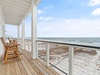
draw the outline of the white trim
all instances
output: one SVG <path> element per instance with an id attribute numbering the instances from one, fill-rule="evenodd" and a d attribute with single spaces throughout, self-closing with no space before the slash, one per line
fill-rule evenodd
<path id="1" fill-rule="evenodd" d="M 17 26 L 18 28 L 17 32 L 18 30 L 17 34 L 18 38 L 18 43 L 20 43 L 20 26 L 19 25 Z"/>
<path id="2" fill-rule="evenodd" d="M 37 42 L 36 44 L 37 34 L 37 8 L 36 3 L 35 5 L 36 0 L 31 0 L 33 1 L 32 4 L 32 18 L 31 16 L 32 20 L 31 24 L 32 22 L 31 27 L 31 33 L 32 45 L 31 43 L 32 56 L 33 59 L 37 58 L 37 51 L 36 46 Z"/>
<path id="3" fill-rule="evenodd" d="M 49 49 L 49 43 L 46 43 L 46 50 L 47 48 L 46 53 L 46 65 L 49 66 L 49 51 L 50 47 Z"/>
<path id="4" fill-rule="evenodd" d="M 42 0 L 36 0 L 36 5 L 38 5 L 41 1 Z"/>
<path id="5" fill-rule="evenodd" d="M 17 6 L 24 8 L 28 8 L 27 9 L 29 8 L 27 6 L 20 3 L 15 2 L 11 0 L 3 0 L 5 1 L 2 0 L 0 1 L 3 5 L 4 3 L 11 4 Z"/>
<path id="6" fill-rule="evenodd" d="M 24 45 L 25 33 L 25 22 L 23 18 L 22 21 L 22 49 L 24 49 Z"/>
<path id="7" fill-rule="evenodd" d="M 74 51 L 74 47 L 70 46 L 69 47 L 69 75 L 73 75 L 73 61 Z"/>

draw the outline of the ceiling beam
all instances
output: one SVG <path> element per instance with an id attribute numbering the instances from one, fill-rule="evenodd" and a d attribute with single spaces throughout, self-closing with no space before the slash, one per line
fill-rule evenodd
<path id="1" fill-rule="evenodd" d="M 36 0 L 36 5 L 38 5 L 41 1 L 42 0 Z"/>
<path id="2" fill-rule="evenodd" d="M 27 11 L 25 10 L 29 10 L 21 7 L 16 6 L 6 3 L 2 2 L 1 5 L 4 6 L 17 9 Z"/>
<path id="3" fill-rule="evenodd" d="M 16 13 L 21 13 L 25 14 L 27 12 L 25 11 L 16 9 L 4 6 L 3 7 L 3 11 L 16 12 L 14 13 L 18 14 Z M 5 13 L 7 12 L 3 12 Z"/>
<path id="4" fill-rule="evenodd" d="M 26 2 L 30 2 L 30 4 L 32 0 L 25 0 Z"/>
<path id="5" fill-rule="evenodd" d="M 5 23 L 8 24 L 17 26 L 18 24 L 17 23 L 7 22 Z"/>
<path id="6" fill-rule="evenodd" d="M 30 14 L 32 7 L 32 2 L 31 5 L 29 9 L 26 13 L 24 17 L 24 18 L 28 18 L 26 17 Z M 42 0 L 36 0 L 36 3 L 34 4 L 38 5 L 41 1 Z"/>
<path id="7" fill-rule="evenodd" d="M 5 1 L 0 1 L 2 3 L 6 3 L 10 4 L 14 6 L 17 6 L 28 9 L 30 7 L 19 3 L 14 2 L 16 1 L 8 0 L 3 0 Z"/>
<path id="8" fill-rule="evenodd" d="M 16 0 L 14 1 L 24 5 L 29 6 L 30 6 L 30 3 L 25 1 L 26 0 Z"/>
<path id="9" fill-rule="evenodd" d="M 3 14 L 6 15 L 5 17 L 8 15 L 12 15 L 18 17 L 16 16 L 22 17 L 25 15 L 21 14 L 17 14 L 8 12 Z"/>

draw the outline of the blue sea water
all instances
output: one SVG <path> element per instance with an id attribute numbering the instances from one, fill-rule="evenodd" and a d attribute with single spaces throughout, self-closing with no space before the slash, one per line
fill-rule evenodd
<path id="1" fill-rule="evenodd" d="M 88 45 L 99 46 L 100 48 L 100 38 L 38 38 L 40 39 L 47 40 L 56 41 L 68 43 L 83 44 Z"/>
<path id="2" fill-rule="evenodd" d="M 98 38 L 92 38 L 94 37 L 88 38 L 85 37 L 81 38 L 77 37 L 73 38 L 75 37 L 65 38 L 66 37 L 62 38 L 56 37 L 55 38 L 49 37 L 51 38 L 47 37 L 38 37 L 38 39 L 46 40 L 50 41 L 54 41 L 68 43 L 72 43 L 77 44 L 88 45 L 100 47 L 100 37 Z M 30 39 L 28 36 L 27 39 Z"/>

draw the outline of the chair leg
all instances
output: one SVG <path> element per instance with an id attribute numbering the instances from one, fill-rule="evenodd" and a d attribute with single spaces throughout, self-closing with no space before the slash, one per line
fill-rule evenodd
<path id="1" fill-rule="evenodd" d="M 7 62 L 8 55 L 8 51 L 6 51 L 4 62 L 5 65 Z"/>
<path id="2" fill-rule="evenodd" d="M 5 61 L 6 52 L 5 50 L 4 55 L 4 59 Z"/>
<path id="3" fill-rule="evenodd" d="M 16 51 L 13 52 L 17 55 Z"/>
<path id="4" fill-rule="evenodd" d="M 20 60 L 20 57 L 18 49 L 17 48 L 15 52 L 14 50 L 15 53 L 18 57 Z"/>

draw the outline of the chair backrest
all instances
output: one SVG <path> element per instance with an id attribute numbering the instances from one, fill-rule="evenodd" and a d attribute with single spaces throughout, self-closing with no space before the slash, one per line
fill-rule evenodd
<path id="1" fill-rule="evenodd" d="M 1 41 L 4 47 L 5 47 L 5 42 L 3 38 L 4 37 L 1 37 Z"/>

